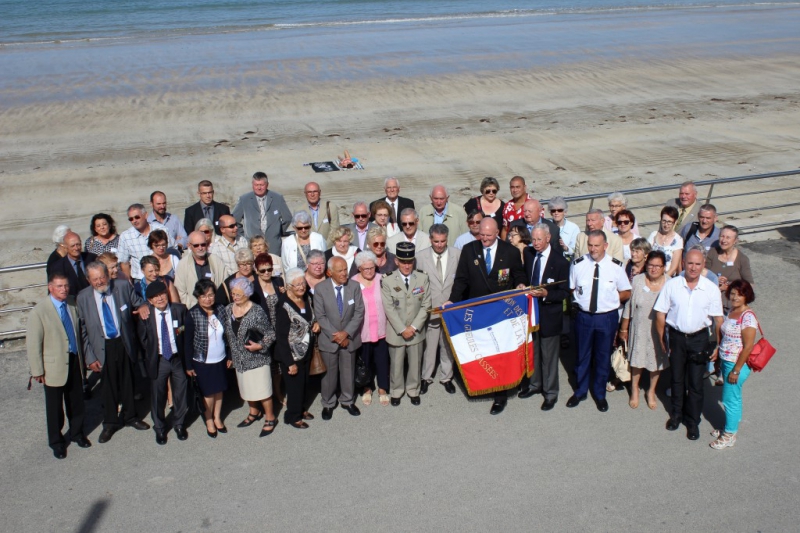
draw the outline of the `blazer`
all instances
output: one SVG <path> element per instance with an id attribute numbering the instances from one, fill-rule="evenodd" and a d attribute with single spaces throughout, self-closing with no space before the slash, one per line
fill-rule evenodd
<path id="1" fill-rule="evenodd" d="M 160 355 L 159 350 L 158 328 L 160 328 L 161 320 L 160 313 L 155 307 L 148 303 L 150 310 L 150 315 L 147 320 L 137 319 L 137 332 L 144 351 L 144 363 L 149 378 L 154 381 L 158 376 L 158 368 Z M 168 304 L 173 323 L 167 325 L 175 334 L 175 339 L 178 351 L 171 357 L 177 357 L 182 363 L 184 358 L 185 344 L 184 334 L 186 327 L 187 307 L 177 302 Z"/>
<path id="2" fill-rule="evenodd" d="M 304 211 L 309 214 L 313 232 L 317 232 L 324 237 L 327 249 L 332 246 L 332 242 L 330 236 L 332 232 L 340 226 L 338 206 L 330 201 L 324 201 L 320 200 L 320 210 L 318 214 L 317 224 L 314 223 L 314 218 L 307 202 L 303 202 L 303 207 L 296 211 Z"/>
<path id="3" fill-rule="evenodd" d="M 68 377 L 69 367 L 69 347 L 68 338 L 59 314 L 48 295 L 37 303 L 28 316 L 26 338 L 26 346 L 31 376 L 45 376 L 45 385 L 51 387 L 61 387 L 65 385 Z M 83 373 L 83 352 L 80 340 L 80 325 L 75 298 L 70 296 L 67 300 L 67 309 L 72 322 L 77 346 L 79 363 Z"/>
<path id="4" fill-rule="evenodd" d="M 516 247 L 498 238 L 496 255 L 493 259 L 491 271 L 487 274 L 482 244 L 479 240 L 466 244 L 462 250 L 449 300 L 455 302 L 480 297 L 499 292 L 513 289 L 521 284 L 526 284 L 525 273 L 520 253 Z"/>
<path id="5" fill-rule="evenodd" d="M 702 203 L 698 197 L 694 203 L 691 210 L 686 213 L 681 223 L 680 227 L 673 227 L 674 231 L 680 234 L 685 226 L 689 225 L 697 220 L 697 216 Z M 664 205 L 667 206 L 672 206 L 677 208 L 680 216 L 680 213 L 682 207 L 678 198 L 673 198 Z"/>
<path id="6" fill-rule="evenodd" d="M 179 262 L 175 272 L 175 277 L 174 284 L 180 298 L 181 303 L 191 308 L 198 302 L 193 295 L 194 287 L 198 280 L 194 262 L 193 254 L 189 251 Z M 217 288 L 225 280 L 225 266 L 222 260 L 210 253 L 207 257 L 212 275 L 211 279 Z"/>
<path id="7" fill-rule="evenodd" d="M 396 214 L 398 218 L 404 209 L 408 208 L 415 209 L 415 202 L 411 199 L 400 196 L 398 196 L 397 203 L 397 210 Z M 385 196 L 371 202 L 369 206 L 370 212 L 372 212 L 372 208 L 375 203 L 379 201 L 387 201 Z M 398 222 L 392 216 L 390 212 L 390 220 L 393 222 Z"/>
<path id="8" fill-rule="evenodd" d="M 447 259 L 447 264 L 444 273 L 444 279 L 440 279 L 436 267 L 435 255 L 432 248 L 425 249 L 416 255 L 417 264 L 417 268 L 427 274 L 429 279 L 431 299 L 431 305 L 434 307 L 440 307 L 449 298 L 452 288 L 461 252 L 462 251 L 449 246 L 445 252 Z M 439 315 L 432 315 L 432 319 L 437 319 Z"/>
<path id="9" fill-rule="evenodd" d="M 232 214 L 244 231 L 244 236 L 249 240 L 256 235 L 263 235 L 269 246 L 271 253 L 277 253 L 281 248 L 281 238 L 288 229 L 292 219 L 292 214 L 281 194 L 268 190 L 265 196 L 266 200 L 267 225 L 266 234 L 262 233 L 260 226 L 260 210 L 255 193 L 250 192 L 241 196 L 234 208 Z"/>
<path id="10" fill-rule="evenodd" d="M 549 220 L 540 217 L 540 223 L 544 223 L 548 226 L 551 238 L 550 240 L 551 246 L 554 242 L 557 246 L 560 238 L 560 228 L 556 224 Z M 523 219 L 519 220 L 515 220 L 510 224 L 509 229 L 516 226 L 520 226 L 527 229 L 527 222 Z"/>
<path id="11" fill-rule="evenodd" d="M 625 261 L 624 256 L 623 244 L 620 238 L 610 230 L 603 229 L 608 242 L 607 254 L 620 261 Z M 574 257 L 577 258 L 587 254 L 588 252 L 588 234 L 583 230 L 577 237 L 574 252 Z"/>
<path id="12" fill-rule="evenodd" d="M 416 233 L 416 238 L 415 253 L 419 253 L 420 251 L 430 247 L 430 240 L 429 235 L 419 230 Z M 398 243 L 406 240 L 405 234 L 402 231 L 387 239 L 387 250 L 393 254 L 396 254 L 396 247 Z"/>
<path id="13" fill-rule="evenodd" d="M 281 254 L 281 266 L 284 273 L 290 269 L 297 267 L 297 255 L 298 247 L 297 240 L 295 235 L 290 235 L 282 239 Z M 311 250 L 319 250 L 324 252 L 326 248 L 325 238 L 320 234 L 316 232 L 311 232 L 309 237 L 310 247 Z"/>
<path id="14" fill-rule="evenodd" d="M 444 218 L 444 224 L 448 229 L 448 245 L 453 246 L 457 238 L 462 234 L 469 231 L 466 215 L 463 209 L 456 205 L 448 202 L 447 213 Z M 427 234 L 430 228 L 434 223 L 434 210 L 433 205 L 429 203 L 420 208 L 419 213 L 419 230 Z"/>
<path id="15" fill-rule="evenodd" d="M 407 290 L 402 276 L 399 270 L 381 278 L 381 297 L 388 325 L 386 329 L 386 342 L 392 346 L 412 346 L 422 343 L 425 338 L 428 310 L 431 304 L 430 286 L 427 274 L 420 271 L 413 271 L 409 278 L 409 286 Z M 407 340 L 400 335 L 407 326 L 413 326 L 417 331 L 411 339 Z"/>
<path id="16" fill-rule="evenodd" d="M 184 218 L 184 228 L 187 234 L 195 230 L 196 223 L 203 218 L 205 218 L 202 207 L 201 202 L 198 202 L 185 209 Z M 225 204 L 214 201 L 212 201 L 213 213 L 212 221 L 214 225 L 214 229 L 217 235 L 221 235 L 221 231 L 219 225 L 219 217 L 226 215 L 230 215 L 230 208 Z"/>
<path id="17" fill-rule="evenodd" d="M 80 280 L 68 257 L 63 257 L 52 264 L 51 268 L 50 275 L 57 273 L 65 275 L 69 282 L 69 296 L 76 296 L 81 290 L 89 286 L 88 280 L 85 276 Z M 81 267 L 85 274 L 86 265 L 96 260 L 97 256 L 93 253 L 89 252 L 81 252 Z"/>
<path id="18" fill-rule="evenodd" d="M 351 339 L 346 349 L 350 352 L 355 352 L 361 345 L 361 330 L 363 323 L 365 310 L 361 290 L 359 284 L 349 279 L 342 290 L 344 307 L 343 316 L 339 316 L 336 293 L 331 279 L 327 279 L 315 285 L 314 298 L 314 314 L 321 328 L 318 340 L 320 350 L 329 353 L 336 353 L 341 347 L 332 341 L 332 335 L 339 331 L 346 331 Z"/>
<path id="19" fill-rule="evenodd" d="M 569 280 L 570 264 L 559 250 L 551 246 L 547 262 L 540 267 L 542 283 L 563 282 L 545 288 L 548 293 L 546 297 L 538 299 L 539 307 L 539 333 L 543 338 L 561 334 L 563 323 L 563 301 L 569 297 Z M 539 283 L 532 279 L 536 251 L 530 247 L 523 250 L 525 272 L 528 285 L 536 285 Z"/>
<path id="20" fill-rule="evenodd" d="M 80 316 L 81 336 L 85 361 L 87 366 L 97 361 L 105 365 L 105 340 L 103 326 L 103 320 L 96 305 L 93 286 L 82 289 L 77 298 L 77 308 Z M 146 304 L 145 300 L 134 291 L 130 283 L 111 280 L 109 282 L 115 305 L 112 310 L 116 316 L 121 337 L 127 354 L 134 363 L 138 357 L 139 348 L 132 311 Z"/>

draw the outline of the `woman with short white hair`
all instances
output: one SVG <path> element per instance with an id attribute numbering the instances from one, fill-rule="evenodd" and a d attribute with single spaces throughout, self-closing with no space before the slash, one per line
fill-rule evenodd
<path id="1" fill-rule="evenodd" d="M 548 200 L 548 208 L 550 212 L 552 222 L 558 226 L 560 238 L 557 247 L 554 242 L 551 245 L 562 250 L 563 254 L 568 260 L 572 260 L 572 255 L 575 248 L 577 238 L 581 231 L 578 225 L 566 219 L 568 208 L 567 201 L 562 197 L 558 196 Z"/>
<path id="2" fill-rule="evenodd" d="M 618 230 L 616 222 L 616 214 L 627 208 L 628 202 L 626 196 L 620 192 L 612 192 L 607 199 L 608 200 L 609 214 L 604 217 L 604 228 L 611 231 L 616 234 Z M 631 232 L 636 235 L 640 235 L 638 225 L 635 221 Z"/>
<path id="3" fill-rule="evenodd" d="M 312 231 L 312 221 L 310 215 L 305 211 L 301 210 L 294 213 L 292 220 L 292 225 L 296 233 L 283 238 L 281 249 L 281 264 L 283 272 L 287 272 L 290 268 L 299 268 L 303 270 L 307 269 L 308 259 L 308 255 L 311 250 L 325 250 L 325 238 L 319 233 Z"/>

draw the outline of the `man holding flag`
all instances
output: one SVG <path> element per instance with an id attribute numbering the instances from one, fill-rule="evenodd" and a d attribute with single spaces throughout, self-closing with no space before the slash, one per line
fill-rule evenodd
<path id="1" fill-rule="evenodd" d="M 449 300 L 443 306 L 470 299 L 482 297 L 517 288 L 525 288 L 525 273 L 519 251 L 512 245 L 499 239 L 499 231 L 496 221 L 488 216 L 481 221 L 478 239 L 464 246 L 458 264 L 452 289 Z M 507 400 L 506 390 L 495 392 L 490 414 L 495 415 L 499 414 L 504 410 Z"/>

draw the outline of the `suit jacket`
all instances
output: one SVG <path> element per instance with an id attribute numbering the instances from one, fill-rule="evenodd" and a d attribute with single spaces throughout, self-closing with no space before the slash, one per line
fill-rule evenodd
<path id="1" fill-rule="evenodd" d="M 415 253 L 419 253 L 420 251 L 430 247 L 430 237 L 425 233 L 418 230 L 416 233 Z M 406 240 L 405 234 L 402 231 L 387 239 L 387 250 L 393 254 L 396 254 L 396 247 L 398 243 Z"/>
<path id="2" fill-rule="evenodd" d="M 105 365 L 105 342 L 103 326 L 103 319 L 99 312 L 95 302 L 94 289 L 90 286 L 80 292 L 77 298 L 77 306 L 80 317 L 81 340 L 83 347 L 85 362 L 87 366 L 96 361 L 100 361 L 101 365 Z M 131 283 L 111 280 L 110 284 L 115 306 L 111 309 L 116 316 L 121 337 L 127 354 L 134 363 L 138 356 L 139 348 L 132 311 L 146 304 L 145 300 L 133 290 Z"/>
<path id="3" fill-rule="evenodd" d="M 149 378 L 154 381 L 158 375 L 158 368 L 160 355 L 159 350 L 158 328 L 160 328 L 161 320 L 160 312 L 155 307 L 148 303 L 150 310 L 150 315 L 147 320 L 136 319 L 138 336 L 144 351 L 144 357 L 145 367 Z M 184 337 L 187 312 L 187 307 L 179 303 L 169 303 L 169 307 L 173 323 L 167 326 L 175 332 L 177 351 L 172 357 L 177 357 L 179 361 L 183 362 L 184 358 L 185 341 Z"/>
<path id="4" fill-rule="evenodd" d="M 550 240 L 551 246 L 554 242 L 557 246 L 560 238 L 560 228 L 556 224 L 549 220 L 542 218 L 541 217 L 540 222 L 546 224 L 549 229 L 551 238 Z M 509 227 L 509 231 L 513 227 L 518 226 L 523 227 L 527 229 L 527 222 L 523 219 L 519 220 L 516 220 L 511 223 Z"/>
<path id="5" fill-rule="evenodd" d="M 547 262 L 540 267 L 542 284 L 557 282 L 563 282 L 545 288 L 548 293 L 546 297 L 538 299 L 539 307 L 539 333 L 543 338 L 561 334 L 563 323 L 563 302 L 569 295 L 569 278 L 570 264 L 559 250 L 551 246 Z M 532 279 L 536 251 L 532 248 L 526 248 L 523 253 L 526 278 L 526 285 L 538 285 L 538 281 Z"/>
<path id="6" fill-rule="evenodd" d="M 281 248 L 281 238 L 287 230 L 292 220 L 292 214 L 281 194 L 267 190 L 265 203 L 267 216 L 267 225 L 266 234 L 262 233 L 260 226 L 260 210 L 255 193 L 251 192 L 242 195 L 235 206 L 232 214 L 244 231 L 244 236 L 249 240 L 256 235 L 263 235 L 269 246 L 271 253 L 278 253 Z"/>
<path id="7" fill-rule="evenodd" d="M 352 233 L 350 243 L 360 248 L 360 244 L 358 240 L 358 231 L 355 223 L 345 224 L 344 226 L 350 229 Z M 367 227 L 367 231 L 378 225 L 372 222 L 369 222 Z M 367 249 L 366 242 L 366 237 L 365 239 L 365 245 L 363 249 Z"/>
<path id="8" fill-rule="evenodd" d="M 298 249 L 297 240 L 295 235 L 291 235 L 283 238 L 281 250 L 281 262 L 282 272 L 286 272 L 291 268 L 297 267 L 297 253 Z M 324 237 L 320 234 L 315 232 L 311 232 L 309 237 L 310 249 L 313 250 L 326 251 L 326 242 Z"/>
<path id="9" fill-rule="evenodd" d="M 339 316 L 336 293 L 331 279 L 327 279 L 315 285 L 314 296 L 314 314 L 321 328 L 318 340 L 320 350 L 329 353 L 336 353 L 341 347 L 332 341 L 332 335 L 339 331 L 346 331 L 351 339 L 346 349 L 354 353 L 361 345 L 361 329 L 363 324 L 365 309 L 359 284 L 349 279 L 342 291 L 344 307 L 343 316 Z"/>
<path id="10" fill-rule="evenodd" d="M 68 257 L 64 257 L 52 264 L 51 271 L 51 275 L 55 273 L 60 273 L 66 276 L 69 282 L 69 295 L 76 297 L 80 291 L 89 286 L 88 280 L 85 276 L 80 280 Z M 97 256 L 93 253 L 89 252 L 81 252 L 81 268 L 84 272 L 87 264 L 96 260 Z"/>
<path id="11" fill-rule="evenodd" d="M 69 345 L 67 335 L 59 314 L 48 295 L 39 301 L 28 316 L 26 338 L 27 355 L 32 376 L 45 375 L 45 385 L 52 387 L 63 387 L 67 381 L 69 369 Z M 76 305 L 75 298 L 70 296 L 67 300 L 68 312 L 72 322 L 77 344 L 79 363 L 83 372 L 83 352 L 80 340 L 80 323 Z"/>
<path id="12" fill-rule="evenodd" d="M 397 203 L 397 210 L 396 214 L 398 218 L 402 211 L 407 208 L 415 209 L 415 202 L 411 199 L 400 196 L 398 196 Z M 385 196 L 371 202 L 369 206 L 370 212 L 372 212 L 373 203 L 374 204 L 378 201 L 387 201 Z M 393 222 L 398 222 L 392 216 L 390 212 L 390 220 Z"/>
<path id="13" fill-rule="evenodd" d="M 429 279 L 431 299 L 431 306 L 438 307 L 448 300 L 452 289 L 459 260 L 462 251 L 449 246 L 445 253 L 447 260 L 447 264 L 444 273 L 444 279 L 440 279 L 436 268 L 436 264 L 433 249 L 429 248 L 425 249 L 416 255 L 417 264 L 417 268 L 427 274 Z M 438 314 L 434 316 L 438 319 Z"/>
<path id="14" fill-rule="evenodd" d="M 181 302 L 189 308 L 193 307 L 197 302 L 193 294 L 195 285 L 198 280 L 192 253 L 188 252 L 179 262 L 176 268 L 174 284 L 179 295 Z M 212 275 L 211 279 L 217 287 L 224 282 L 225 276 L 225 266 L 222 260 L 210 253 L 206 258 L 209 262 Z"/>
<path id="15" fill-rule="evenodd" d="M 320 200 L 320 209 L 318 216 L 317 224 L 314 223 L 314 218 L 309 207 L 307 202 L 303 202 L 303 207 L 296 211 L 304 211 L 309 214 L 311 220 L 312 230 L 322 235 L 326 244 L 325 248 L 329 248 L 333 245 L 330 236 L 332 232 L 340 226 L 338 206 L 330 201 L 326 201 Z"/>
<path id="16" fill-rule="evenodd" d="M 421 271 L 412 271 L 407 290 L 401 273 L 397 270 L 381 278 L 381 298 L 388 325 L 386 329 L 386 342 L 392 346 L 411 346 L 421 343 L 425 339 L 426 325 L 431 301 L 430 286 L 428 276 Z M 413 326 L 417 331 L 411 339 L 407 340 L 400 335 L 407 326 Z"/>
<path id="17" fill-rule="evenodd" d="M 696 221 L 702 203 L 700 199 L 696 199 L 691 209 L 685 215 L 681 223 L 680 227 L 674 227 L 674 231 L 680 234 L 684 227 Z M 673 198 L 664 205 L 667 206 L 672 206 L 678 208 L 679 215 L 682 208 L 678 198 Z"/>
<path id="18" fill-rule="evenodd" d="M 623 244 L 620 238 L 610 230 L 602 229 L 606 236 L 608 243 L 607 253 L 614 258 L 624 262 L 625 261 L 624 256 Z M 588 253 L 588 234 L 583 230 L 577 237 L 574 252 L 574 257 L 580 257 Z"/>
<path id="19" fill-rule="evenodd" d="M 202 207 L 201 202 L 198 202 L 185 209 L 184 220 L 184 228 L 187 234 L 195 230 L 195 225 L 200 219 L 205 218 Z M 230 215 L 230 208 L 226 205 L 212 200 L 213 212 L 213 216 L 212 221 L 214 225 L 214 229 L 217 235 L 221 235 L 221 231 L 219 225 L 219 217 L 226 215 Z"/>
<path id="20" fill-rule="evenodd" d="M 449 300 L 453 302 L 458 302 L 516 288 L 518 285 L 526 283 L 524 268 L 519 250 L 512 245 L 498 238 L 496 255 L 493 259 L 491 271 L 487 274 L 481 241 L 474 241 L 464 246 L 462 250 Z"/>
<path id="21" fill-rule="evenodd" d="M 447 213 L 444 218 L 444 224 L 448 229 L 448 245 L 453 246 L 457 237 L 470 230 L 467 221 L 466 214 L 461 207 L 448 202 Z M 434 223 L 434 210 L 433 205 L 429 203 L 420 208 L 419 213 L 419 230 L 427 234 L 430 228 Z"/>

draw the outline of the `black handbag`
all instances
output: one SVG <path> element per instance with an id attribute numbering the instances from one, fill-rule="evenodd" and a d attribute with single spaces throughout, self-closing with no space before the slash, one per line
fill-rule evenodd
<path id="1" fill-rule="evenodd" d="M 687 358 L 689 362 L 696 364 L 705 364 L 709 362 L 712 354 L 716 348 L 717 343 L 713 336 L 709 336 L 705 347 L 699 351 L 695 351 L 691 350 L 687 351 Z"/>
<path id="2" fill-rule="evenodd" d="M 361 388 L 369 386 L 372 382 L 372 374 L 370 370 L 359 353 L 356 355 L 355 368 L 355 387 Z"/>
<path id="3" fill-rule="evenodd" d="M 201 418 L 205 419 L 204 415 L 206 408 L 203 395 L 196 377 L 191 377 L 191 384 L 194 397 L 194 406 L 199 414 Z"/>

